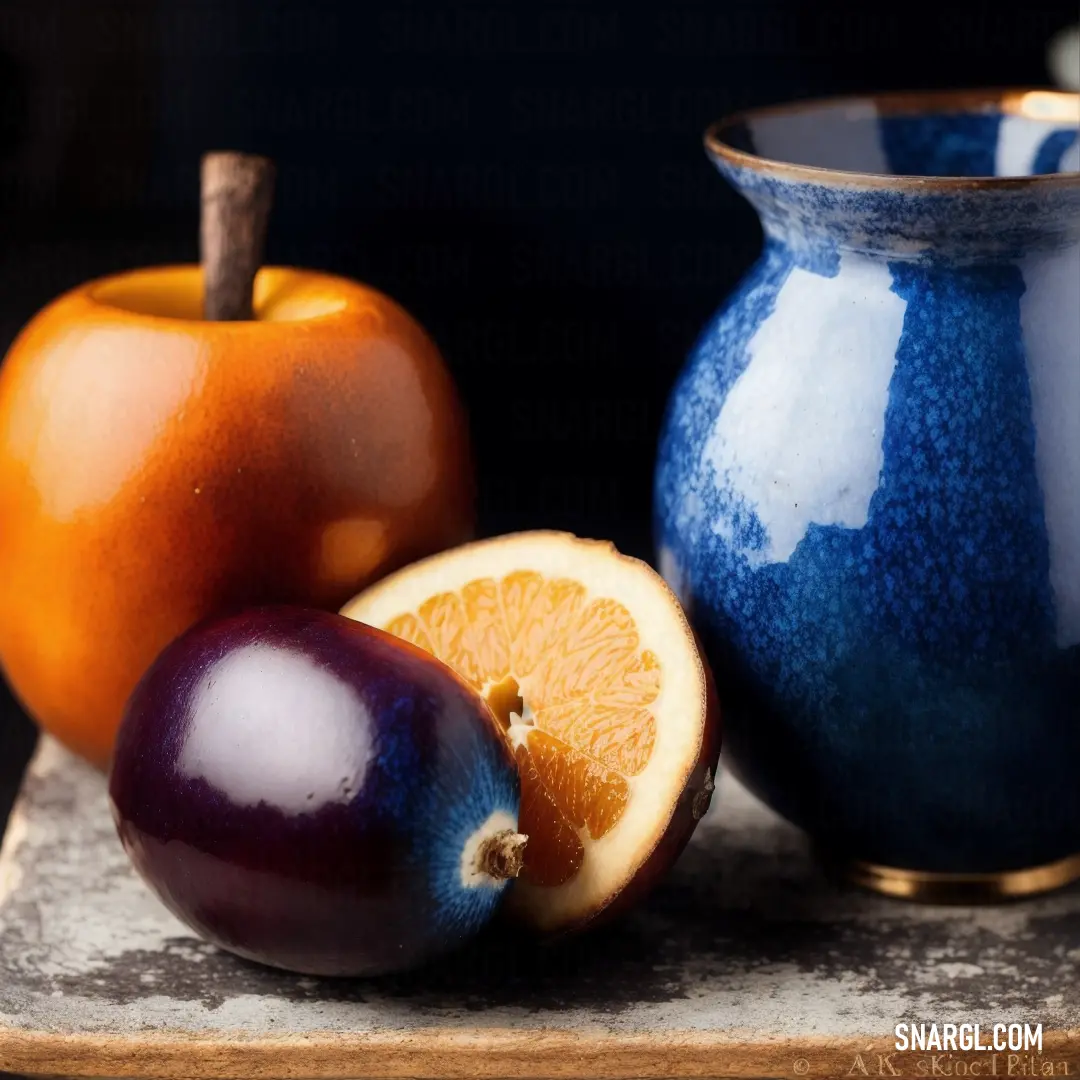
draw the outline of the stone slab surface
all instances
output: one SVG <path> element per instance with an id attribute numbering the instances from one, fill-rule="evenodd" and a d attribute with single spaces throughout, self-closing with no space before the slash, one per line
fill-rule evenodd
<path id="1" fill-rule="evenodd" d="M 112 829 L 103 777 L 44 739 L 28 772 L 0 854 L 0 1070 L 27 1073 L 164 1076 L 465 1076 L 842 1075 L 851 1054 L 888 1048 L 898 1021 L 1039 1022 L 1051 1051 L 1076 1061 L 1068 1075 L 1080 1075 L 1080 889 L 994 908 L 921 907 L 865 894 L 832 883 L 819 871 L 802 836 L 724 775 L 713 808 L 677 867 L 646 904 L 616 925 L 562 946 L 537 947 L 498 931 L 450 961 L 414 974 L 371 981 L 318 980 L 281 974 L 234 958 L 198 941 L 159 904 L 132 871 Z"/>

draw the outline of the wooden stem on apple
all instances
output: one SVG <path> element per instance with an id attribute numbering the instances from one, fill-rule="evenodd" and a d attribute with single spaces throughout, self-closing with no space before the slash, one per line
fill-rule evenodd
<path id="1" fill-rule="evenodd" d="M 261 156 L 234 152 L 213 152 L 203 155 L 201 166 L 200 255 L 204 279 L 204 318 L 208 320 L 249 320 L 253 318 L 253 283 L 262 260 L 274 185 L 275 169 L 272 161 Z"/>

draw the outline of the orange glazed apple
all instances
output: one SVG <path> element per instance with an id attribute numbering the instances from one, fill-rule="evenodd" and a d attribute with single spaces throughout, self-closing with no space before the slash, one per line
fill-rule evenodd
<path id="1" fill-rule="evenodd" d="M 201 617 L 241 606 L 279 601 L 335 609 L 364 585 L 397 566 L 470 538 L 473 521 L 473 486 L 465 420 L 452 383 L 435 346 L 412 318 L 385 295 L 347 279 L 295 269 L 264 266 L 255 280 L 253 321 L 203 321 L 201 268 L 178 266 L 134 271 L 88 283 L 52 302 L 21 332 L 0 369 L 0 661 L 15 691 L 42 727 L 100 767 L 107 764 L 124 701 L 163 646 Z"/>

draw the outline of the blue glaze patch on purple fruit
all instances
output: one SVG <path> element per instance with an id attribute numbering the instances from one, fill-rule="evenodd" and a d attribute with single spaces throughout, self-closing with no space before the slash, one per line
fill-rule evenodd
<path id="1" fill-rule="evenodd" d="M 168 647 L 143 678 L 128 704 L 114 753 L 109 793 L 121 839 L 136 868 L 169 908 L 203 937 L 246 958 L 308 974 L 367 975 L 413 967 L 464 942 L 487 922 L 520 862 L 519 783 L 515 764 L 487 706 L 453 671 L 422 651 L 369 626 L 329 613 L 276 606 L 200 624 Z"/>

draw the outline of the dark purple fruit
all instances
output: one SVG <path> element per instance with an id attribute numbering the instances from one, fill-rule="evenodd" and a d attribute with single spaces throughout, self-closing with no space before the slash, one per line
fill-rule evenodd
<path id="1" fill-rule="evenodd" d="M 397 638 L 339 615 L 292 608 L 265 608 L 201 624 L 168 646 L 143 678 L 128 703 L 111 764 L 110 797 L 121 840 L 140 873 L 168 907 L 199 934 L 227 950 L 263 963 L 311 974 L 369 974 L 406 969 L 460 944 L 490 919 L 508 879 L 520 866 L 522 838 L 516 835 L 520 789 L 513 760 L 485 702 L 447 666 Z"/>

